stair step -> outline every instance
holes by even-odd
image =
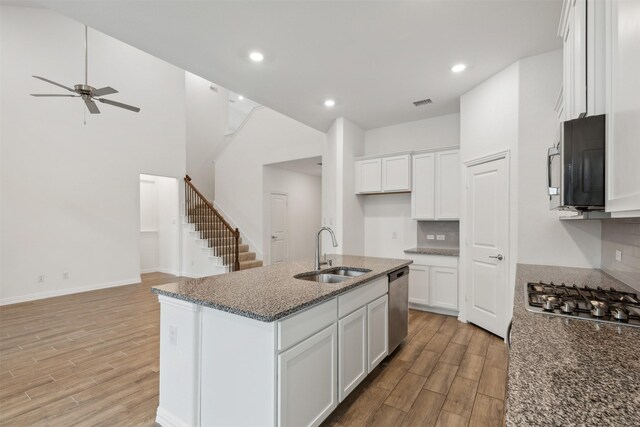
[[[249,261],[240,261],[240,270],[244,270],[254,268],[260,267],[263,265],[263,261],[259,260],[251,260]]]
[[[201,236],[202,239],[207,240],[209,241],[210,245],[216,246],[225,245],[234,245],[236,240],[234,237],[214,237],[208,238],[204,236]],[[242,238],[241,237],[237,240],[241,245],[242,241]]]
[[[243,253],[239,253],[239,258],[240,262],[245,261],[255,260],[256,258],[256,253],[252,252],[241,252]]]
[[[249,252],[249,245],[247,244],[241,244],[238,246],[239,250],[239,254],[242,255],[242,253],[246,253]],[[222,252],[219,250],[225,246],[212,246],[208,248],[211,249],[215,249],[217,253],[218,252]],[[229,248],[231,249],[230,245]]]

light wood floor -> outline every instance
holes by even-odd
[[[177,277],[159,273],[143,274],[143,284],[113,288],[0,307],[0,424],[15,426],[38,425],[67,426],[75,425],[136,426],[153,426],[158,403],[159,307],[157,299],[149,290],[150,286],[175,281]],[[501,424],[506,380],[506,348],[501,340],[476,327],[460,323],[454,318],[415,311],[410,311],[410,336],[403,346],[369,376],[336,410],[324,424],[328,426],[393,425],[470,425],[488,426]]]
[[[0,307],[0,424],[13,426],[42,425],[66,426],[77,425],[153,425],[158,404],[159,330],[159,306],[156,296],[150,292],[150,286],[175,281],[175,276],[159,273],[143,274],[143,283]]]
[[[504,401],[506,385],[507,349],[503,340],[473,325],[458,322],[456,318],[410,310],[409,336],[405,343],[364,380],[322,425],[340,427],[365,426],[503,426]]]

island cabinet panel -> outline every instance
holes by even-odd
[[[192,424],[176,424],[183,425],[250,427],[257,426],[274,426],[276,422],[276,369],[275,322],[267,323],[210,308],[202,307],[201,355],[201,374],[195,376],[201,388],[200,404],[201,422]],[[194,373],[186,369],[178,371],[185,380]],[[192,366],[192,371],[198,367]]]
[[[337,298],[332,299],[278,322],[277,330],[278,334],[278,350],[282,351],[307,338],[316,332],[321,330],[337,320]]]
[[[367,305],[368,355],[368,372],[371,372],[388,354],[388,294],[385,295]]]
[[[388,292],[388,279],[387,276],[377,279],[366,285],[356,289],[338,297],[338,314],[340,318],[364,306]]]
[[[278,360],[278,425],[283,427],[288,426],[318,426],[336,407],[338,402],[337,369],[338,371],[337,356],[338,333],[336,323],[279,355]],[[254,409],[250,406],[245,406],[244,411],[250,411]],[[225,425],[235,425],[231,423]]]
[[[341,402],[366,376],[368,372],[367,349],[368,328],[367,319],[367,307],[363,307],[338,321],[338,331],[339,343],[338,347],[339,357],[339,368],[338,372],[339,378],[339,401]]]

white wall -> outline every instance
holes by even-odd
[[[365,136],[365,155],[375,155],[406,151],[417,151],[427,149],[458,145],[460,140],[460,115],[457,113],[373,129],[366,131]]]
[[[343,119],[343,133],[342,156],[343,167],[341,188],[342,190],[342,218],[341,222],[342,230],[342,253],[352,255],[364,255],[365,250],[364,233],[364,196],[355,196],[355,170],[354,166],[355,158],[364,155],[365,132],[349,120]]]
[[[554,265],[590,268],[599,268],[601,257],[601,221],[558,221],[558,212],[547,209],[549,200],[546,191],[546,162],[547,150],[554,142],[558,131],[557,116],[553,108],[562,82],[562,49],[520,60],[519,99],[519,135],[518,172],[519,176],[518,193],[518,262],[531,264]]]
[[[402,258],[406,257],[404,250],[415,247],[417,243],[417,221],[411,218],[411,194],[395,194],[390,195],[360,196],[364,204],[364,227],[365,255],[372,256]],[[460,117],[458,113],[390,126],[370,130],[365,133],[365,155],[389,154],[396,152],[421,150],[460,145]]]
[[[264,201],[263,250],[265,263],[270,264],[270,258],[271,192],[285,193],[287,197],[287,259],[311,258],[315,251],[315,234],[321,226],[321,189],[321,177],[312,175],[304,174],[282,169],[272,166],[265,166],[263,180],[264,190],[263,197]]]
[[[211,89],[212,83],[196,75],[185,72],[186,138],[186,162],[187,172],[192,179],[192,183],[210,200],[214,200],[215,192],[214,178],[215,180],[214,159],[218,151],[222,149],[225,142],[225,133],[228,115],[228,91],[216,85],[217,91]]]
[[[101,115],[86,116],[87,124],[83,124],[84,104],[73,98],[51,99],[29,97],[28,93],[62,93],[56,87],[32,78],[33,73],[70,86],[83,80],[83,25],[42,9],[1,6],[0,44],[2,55],[0,84],[1,120],[2,252],[0,300],[6,303],[138,281],[140,272],[139,241],[139,173],[146,173],[181,178],[185,173],[185,84],[183,71],[171,65],[95,31],[89,31],[91,49],[89,74],[90,84],[97,87],[110,85],[121,92],[109,98],[138,106],[142,109],[139,114],[100,104]],[[39,275],[46,276],[43,284],[36,281]],[[69,279],[61,278],[66,271]]]
[[[327,135],[268,108],[260,107],[253,112],[251,117],[226,145],[215,160],[216,164],[216,198],[215,202],[222,212],[242,233],[244,242],[249,243],[251,248],[257,252],[258,259],[262,259],[264,210],[263,205],[263,165],[291,160],[322,155]]]

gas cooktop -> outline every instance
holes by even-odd
[[[549,314],[584,320],[594,320],[611,323],[640,327],[640,300],[635,293],[625,292],[614,289],[592,288],[585,286],[570,285],[538,282],[540,283],[528,283],[526,289],[527,310],[534,312]]]

